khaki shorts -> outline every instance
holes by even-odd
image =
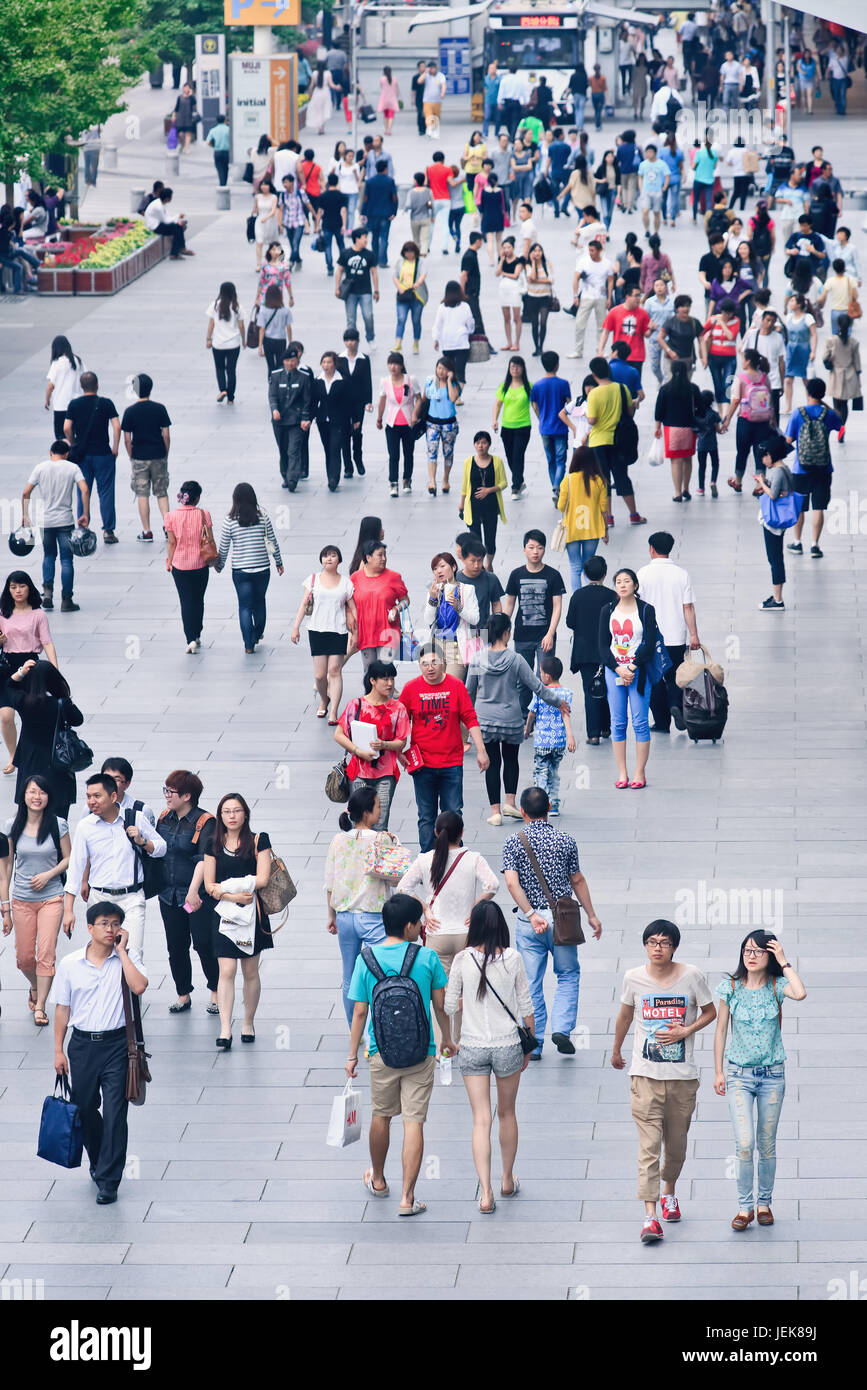
[[[386,1066],[377,1052],[370,1057],[370,1095],[372,1114],[386,1117],[393,1117],[399,1114],[406,1120],[425,1123],[435,1077],[435,1058],[430,1056],[414,1067],[402,1069],[393,1069]]]
[[[148,460],[132,460],[131,486],[133,493],[137,496],[149,496],[152,488],[155,497],[167,497],[169,480],[167,458]]]
[[[441,102],[423,102],[423,115],[426,122],[434,119],[438,122],[441,115]]]

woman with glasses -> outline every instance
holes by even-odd
[[[755,930],[742,943],[737,969],[716,988],[720,1001],[714,1047],[715,1073],[714,1089],[719,1096],[727,1095],[736,1144],[736,1178],[738,1193],[738,1212],[730,1224],[735,1231],[745,1231],[756,1216],[759,1225],[768,1226],[775,1224],[771,1206],[776,1167],[775,1141],[785,1092],[785,1053],[781,1033],[783,999],[801,1002],[807,994],[782,945],[773,933]],[[754,1174],[754,1151],[758,1150],[758,1172]]]
[[[167,809],[159,817],[160,834],[166,843],[163,887],[159,894],[159,906],[165,930],[170,969],[177,994],[177,1001],[168,1008],[173,1015],[190,1010],[193,987],[190,951],[191,943],[199,958],[210,995],[207,1013],[218,1014],[217,993],[219,966],[214,951],[214,912],[211,900],[200,893],[204,877],[204,848],[214,825],[214,815],[201,809],[199,801],[203,788],[200,778],[190,771],[179,769],[168,774],[163,790]]]

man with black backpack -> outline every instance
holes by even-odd
[[[843,422],[838,413],[824,404],[826,382],[814,377],[806,381],[807,405],[793,412],[788,423],[786,437],[795,447],[794,463],[790,465],[796,490],[805,495],[804,507],[794,526],[794,540],[786,547],[794,554],[803,554],[801,537],[806,509],[812,508],[812,543],[810,553],[812,558],[823,558],[819,542],[831,493],[832,466],[829,434],[842,428]]]
[[[407,894],[396,893],[383,904],[382,917],[386,935],[383,943],[364,947],[354,967],[348,997],[355,1002],[346,1072],[349,1079],[357,1075],[357,1053],[370,1011],[372,1015],[369,1046],[371,1118],[369,1136],[371,1167],[364,1173],[364,1185],[373,1197],[387,1197],[390,1191],[383,1173],[389,1147],[391,1117],[401,1114],[404,1124],[402,1193],[398,1214],[409,1218],[426,1210],[426,1204],[415,1198],[415,1187],[424,1154],[423,1128],[434,1084],[436,1048],[431,1020],[432,1008],[442,1034],[442,1055],[451,1058],[458,1050],[451,1040],[450,1023],[444,1009],[447,976],[436,952],[418,943],[423,913],[421,901]]]

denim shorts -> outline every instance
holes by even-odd
[[[510,1076],[523,1067],[524,1055],[520,1042],[503,1046],[471,1046],[461,1043],[458,1055],[458,1059],[462,1075],[480,1076],[493,1074],[501,1079]]]

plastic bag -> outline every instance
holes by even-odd
[[[167,133],[166,142],[167,150],[172,151],[177,150],[179,142],[178,132],[175,126],[173,124]]]
[[[327,1145],[333,1147],[345,1147],[361,1139],[361,1093],[353,1089],[353,1082],[348,1079],[342,1093],[333,1099],[326,1141]]]
[[[647,457],[647,463],[653,467],[662,465],[664,461],[664,448],[662,436],[654,436]]]

